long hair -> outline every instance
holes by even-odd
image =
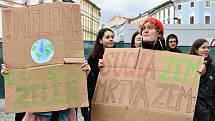
[[[200,39],[195,40],[194,43],[193,43],[190,51],[189,54],[195,55],[199,55],[195,52],[206,42],[209,42],[205,39],[200,38]],[[211,56],[209,54],[208,57],[205,58],[206,61],[211,62],[212,60]]]
[[[105,32],[108,31],[112,32],[112,33],[114,32],[110,29],[108,28],[104,28],[100,30],[97,35],[96,40],[94,47],[90,56],[93,58],[98,59],[102,59],[103,58],[104,50],[103,44],[100,43],[100,39],[101,41],[103,37]]]
[[[140,35],[139,31],[137,31],[132,35],[131,44],[131,48],[135,48],[135,38],[139,33]]]

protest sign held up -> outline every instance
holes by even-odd
[[[194,110],[197,96],[200,73],[197,72],[199,65],[203,62],[203,58],[191,55],[152,50],[134,48],[130,49],[126,48],[127,49],[106,49],[104,55],[105,67],[100,71],[95,92],[93,99],[92,120],[95,121],[193,121]]]
[[[58,110],[84,106],[88,106],[86,82],[86,74],[82,71],[80,66],[84,61],[83,46],[81,28],[81,23],[80,6],[77,4],[65,3],[57,2],[57,3],[38,5],[25,8],[11,8],[3,10],[3,48],[4,62],[10,70],[8,75],[5,77],[6,93],[6,109],[10,112],[36,112]]]

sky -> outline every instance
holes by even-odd
[[[139,15],[139,13],[143,13],[164,2],[169,0],[89,0],[91,1],[97,5],[101,10],[101,16],[100,20],[101,24],[103,24],[107,22],[114,16],[121,16],[129,18],[135,17]]]

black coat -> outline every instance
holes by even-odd
[[[210,63],[206,65],[206,73],[200,77],[200,81],[198,93],[197,100],[196,104],[194,117],[193,121],[215,121],[215,102],[214,98],[215,92],[215,66],[212,64]]]
[[[98,65],[99,59],[92,58],[91,55],[88,59],[88,64],[90,65],[91,69],[91,70],[87,78],[88,95],[88,97],[90,106],[91,108],[91,104],[92,100],[96,85],[98,76],[100,69],[99,70]]]
[[[179,53],[182,53],[182,51],[178,48],[177,47],[172,49],[173,48],[168,48],[167,46],[167,51]]]

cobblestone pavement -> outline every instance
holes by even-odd
[[[15,121],[15,114],[13,113],[6,113],[5,108],[5,99],[0,99],[0,121]]]
[[[15,114],[13,113],[6,113],[5,108],[5,99],[0,99],[0,121],[15,121]],[[78,109],[78,114],[77,115],[78,119],[77,117],[78,121],[84,121],[84,118],[82,117],[80,109]]]

